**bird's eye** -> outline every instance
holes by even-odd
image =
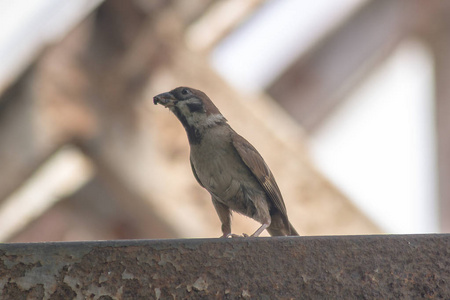
[[[188,94],[188,90],[186,89],[182,89],[181,94],[186,95]]]

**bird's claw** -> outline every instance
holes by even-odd
[[[226,238],[246,238],[250,236],[244,233],[241,235],[230,233],[226,235]]]

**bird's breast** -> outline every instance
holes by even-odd
[[[236,195],[240,188],[240,181],[244,178],[247,171],[245,167],[242,163],[231,142],[225,141],[222,139],[210,139],[204,138],[200,144],[196,145],[191,148],[191,160],[196,173],[200,181],[207,190],[224,200],[232,197]]]

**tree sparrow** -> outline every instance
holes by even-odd
[[[160,104],[170,109],[180,121],[186,130],[190,146],[190,161],[193,173],[198,183],[210,193],[215,208],[222,224],[222,237],[234,236],[231,232],[231,210],[254,219],[262,224],[251,236],[257,237],[266,229],[273,236],[293,236],[299,235],[289,222],[285,205],[279,189],[272,173],[262,157],[250,143],[234,131],[228,124],[226,119],[205,93],[196,89],[185,87],[179,87],[169,92],[160,94],[153,98],[155,104]]]

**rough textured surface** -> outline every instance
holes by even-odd
[[[155,299],[214,298],[223,299],[250,298],[254,299],[327,298],[358,299],[450,298],[450,235],[405,235],[401,236],[362,236],[228,239],[164,240],[140,240],[93,242],[0,244],[0,294],[3,299]]]

